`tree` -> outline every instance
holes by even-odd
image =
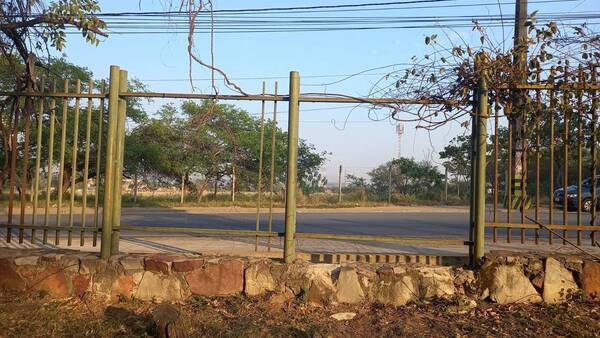
[[[145,179],[147,175],[168,184],[181,183],[182,179],[185,185],[195,192],[198,199],[202,197],[210,183],[217,185],[224,179],[231,180],[235,170],[238,189],[256,189],[258,179],[260,132],[260,121],[235,106],[206,101],[199,104],[190,100],[183,103],[179,109],[172,105],[164,105],[155,118],[142,122],[131,131],[127,138],[125,170],[128,175],[140,175]],[[299,185],[307,193],[321,189],[326,182],[318,172],[325,159],[326,152],[318,153],[313,145],[301,140],[299,145],[298,166]],[[275,126],[269,121],[265,122],[265,135],[270,135],[274,127],[276,137],[275,160],[276,182],[284,182],[287,151],[287,134]],[[270,158],[271,146],[265,139],[264,158]],[[270,175],[270,162],[265,160],[263,164],[263,175]],[[130,142],[135,149],[149,147],[139,151],[127,151]]]
[[[436,167],[429,162],[425,161],[417,161],[407,158],[399,158],[381,165],[369,172],[371,193],[383,200],[388,194],[390,175],[390,167],[392,171],[392,193],[399,193],[405,195],[421,196],[430,199],[437,199],[440,195],[443,180],[443,176]]]
[[[471,135],[460,135],[453,138],[447,146],[445,146],[444,150],[439,153],[440,159],[444,160],[443,164],[450,174],[454,175],[457,185],[457,193],[461,190],[466,191],[467,183],[470,179],[471,163],[470,159],[471,157]],[[463,188],[460,187],[462,183]]]
[[[64,48],[66,35],[65,30],[67,26],[74,27],[81,32],[86,41],[93,44],[99,44],[99,36],[108,37],[102,30],[106,24],[95,15],[100,9],[96,0],[69,0],[51,1],[48,5],[42,0],[7,0],[0,3],[0,51],[2,58],[1,64],[6,81],[1,85],[15,91],[34,91],[39,89],[36,69],[40,67],[50,74],[50,57],[45,61],[38,55],[49,51],[49,46],[59,51]],[[0,153],[4,154],[2,173],[0,173],[0,186],[6,177],[7,159],[10,158],[12,170],[16,170],[16,158],[21,150],[24,161],[21,167],[21,188],[26,191],[29,171],[31,121],[34,113],[34,99],[28,96],[22,101],[15,97],[8,97],[0,102],[0,130],[2,138]],[[22,150],[18,148],[17,135],[20,130],[24,130]],[[11,177],[14,185],[17,173],[13,171]],[[25,191],[21,191],[21,201],[23,204]],[[5,142],[9,137],[12,142]]]

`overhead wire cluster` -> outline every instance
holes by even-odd
[[[402,1],[314,6],[232,9],[216,9],[211,12],[204,11],[199,12],[195,20],[195,33],[239,33],[279,33],[376,30],[397,29],[452,28],[472,27],[472,23],[476,21],[487,27],[500,27],[514,22],[514,17],[497,14],[451,15],[405,15],[406,11],[421,9],[431,9],[436,12],[463,7],[475,7],[513,5],[512,1],[475,0],[470,2],[455,0],[406,0]],[[190,28],[189,23],[189,13],[185,11],[149,11],[145,12],[122,12],[100,13],[96,15],[107,23],[109,33],[120,35],[188,33]],[[537,13],[538,24],[553,21],[573,22],[585,20],[590,23],[600,23],[600,11],[594,12],[583,12]],[[578,0],[533,0],[530,4],[543,4],[573,2]],[[402,10],[402,15],[395,14]]]

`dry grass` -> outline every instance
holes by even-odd
[[[442,336],[446,337],[479,336],[509,337],[520,336],[542,337],[547,336],[592,337],[600,334],[600,303],[579,301],[558,305],[521,305],[503,306],[485,303],[465,314],[458,314],[453,311],[455,304],[451,301],[442,300],[400,307],[384,306],[371,304],[314,306],[298,299],[282,304],[277,304],[269,301],[269,296],[250,298],[240,297],[214,298],[195,297],[183,304],[178,305],[188,319],[190,337],[343,337]],[[5,295],[0,296],[0,337],[143,337],[153,334],[152,312],[157,305],[133,300],[123,300],[120,304],[109,305],[97,300],[87,298],[58,301],[49,300],[39,295]],[[338,312],[354,312],[358,315],[350,321],[336,321],[328,316]]]

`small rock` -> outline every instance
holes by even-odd
[[[196,259],[191,259],[177,260],[173,261],[172,266],[173,270],[177,272],[187,272],[195,270],[201,268],[206,263],[205,259],[198,258]]]
[[[245,281],[244,292],[249,296],[253,296],[258,295],[264,293],[268,291],[274,291],[276,286],[275,281],[271,273],[269,263],[265,262],[259,262],[251,265],[245,270]]]
[[[156,333],[156,337],[161,338],[178,338],[189,337],[186,333],[187,329],[187,324],[178,308],[171,304],[160,304],[154,312],[152,316],[155,324]]]
[[[482,284],[481,288],[488,288],[491,300],[500,304],[517,303],[539,303],[542,299],[530,281],[524,274],[521,267],[514,265],[497,265],[497,263],[486,264],[482,267],[480,280]]]
[[[16,266],[20,266],[29,265],[34,266],[38,264],[39,262],[40,257],[38,256],[26,256],[22,257],[18,257],[14,259],[14,263]]]
[[[165,274],[169,274],[171,270],[172,261],[174,260],[174,257],[169,255],[155,255],[150,257],[145,258],[144,262],[144,266],[146,271],[160,272]]]
[[[184,297],[180,280],[174,275],[165,275],[149,271],[145,271],[137,288],[134,292],[134,297],[148,301],[152,300],[163,301],[181,301]]]
[[[124,258],[119,261],[119,263],[123,268],[126,272],[130,272],[131,273],[140,271],[144,269],[141,258]]]
[[[10,263],[5,260],[0,260],[0,290],[23,290],[26,286],[26,282],[12,266]]]
[[[348,303],[359,303],[365,298],[365,294],[361,287],[355,268],[343,267],[340,271],[337,284],[337,298],[339,302]]]
[[[566,300],[568,293],[578,290],[578,287],[574,280],[572,273],[564,267],[563,268],[562,264],[552,257],[548,257],[546,261],[546,266],[543,293],[543,300],[548,303],[558,303]]]
[[[342,312],[331,315],[330,317],[339,321],[351,320],[352,319],[356,316],[356,313],[352,312]]]
[[[481,293],[479,297],[480,300],[484,300],[488,298],[489,296],[489,289],[487,288],[485,288]]]
[[[450,296],[455,294],[456,290],[451,268],[447,267],[423,267],[416,269],[419,271],[421,282],[422,297],[426,298]]]
[[[79,270],[79,264],[80,266],[79,258],[75,256],[69,255],[65,255],[60,258],[60,265],[62,266],[63,270],[68,272],[77,273]]]
[[[47,262],[56,262],[60,260],[63,255],[64,254],[50,253],[48,254],[46,254],[41,257],[41,260]]]
[[[600,263],[589,261],[585,261],[583,267],[583,271],[581,276],[582,286],[584,293],[592,299],[596,300],[600,300]]]
[[[228,260],[215,263],[206,264],[203,268],[195,270],[186,274],[185,278],[193,294],[207,296],[219,296],[230,295],[242,292],[243,288],[244,277],[243,262],[239,260]]]

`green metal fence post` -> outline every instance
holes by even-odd
[[[288,152],[287,175],[286,194],[285,217],[284,262],[289,263],[295,259],[295,242],[296,212],[297,169],[299,109],[299,100],[300,80],[298,71],[290,71],[288,122]]]
[[[114,165],[115,139],[117,131],[119,89],[120,71],[119,67],[112,65],[110,68],[109,91],[108,118],[105,167],[104,186],[104,195],[102,215],[101,258],[105,259],[109,258],[111,254],[112,220],[113,195]]]
[[[478,83],[477,98],[478,109],[477,110],[477,123],[476,164],[475,215],[475,234],[474,257],[477,262],[480,262],[484,255],[485,227],[486,180],[487,140],[488,99],[488,89],[485,69],[478,67],[480,71]],[[479,54],[479,63],[485,62],[486,54]]]
[[[111,255],[115,255],[119,253],[120,224],[121,224],[121,203],[124,154],[125,131],[126,109],[126,100],[119,97],[118,104],[117,134],[114,140],[115,144],[114,161],[113,170],[114,168],[113,193],[112,220],[111,251]],[[120,70],[119,75],[119,93],[127,92],[128,84],[127,78],[128,74],[126,70]]]

